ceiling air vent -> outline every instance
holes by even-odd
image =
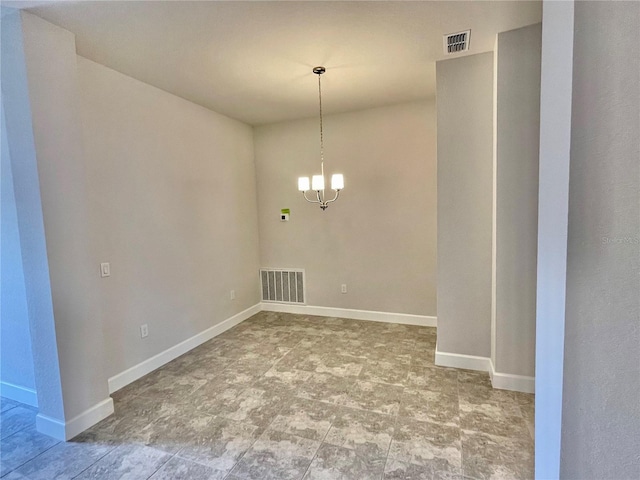
[[[445,35],[443,39],[444,43],[444,51],[445,55],[448,55],[461,52],[468,51],[469,47],[470,35],[470,30],[466,30],[461,32]]]

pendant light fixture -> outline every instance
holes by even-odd
[[[331,189],[335,191],[334,198],[327,200],[325,196],[324,161],[323,156],[323,128],[322,105],[321,80],[321,76],[326,70],[324,66],[313,67],[313,73],[318,74],[319,102],[320,134],[320,148],[321,170],[320,175],[313,175],[311,181],[311,189],[310,186],[309,177],[299,177],[298,182],[298,190],[302,192],[305,199],[311,203],[318,203],[320,207],[323,211],[327,209],[329,204],[337,200],[340,192],[344,187],[344,180],[342,174],[333,174],[331,178]],[[316,198],[308,199],[307,193],[310,189],[316,192]]]

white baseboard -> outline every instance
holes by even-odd
[[[261,304],[257,304],[227,319],[220,323],[201,332],[134,366],[108,379],[109,393],[112,393],[142,377],[209,340],[256,314],[261,310]]]
[[[38,404],[37,394],[35,390],[17,385],[12,383],[2,381],[4,382],[0,382],[0,394],[4,397],[17,402],[37,408]]]
[[[435,364],[438,366],[457,368],[487,372],[491,372],[491,363],[490,358],[486,357],[468,355],[444,352],[438,350],[438,345],[436,345],[435,360]]]
[[[491,358],[443,352],[439,351],[436,344],[435,364],[439,366],[449,367],[488,372],[490,375],[493,388],[528,393],[535,393],[535,377],[522,376],[518,375],[496,372]]]
[[[36,427],[39,432],[60,440],[65,441],[70,440],[80,433],[106,418],[114,412],[114,407],[113,400],[109,397],[66,422],[41,414],[36,415]]]
[[[272,303],[271,303],[263,302],[260,308],[265,311],[310,315],[352,319],[401,324],[433,327],[437,327],[437,317],[398,313],[381,312],[364,310],[349,309],[315,306]]]
[[[496,372],[494,368],[493,362],[491,362],[490,367],[491,368],[490,372],[493,388],[528,393],[535,393],[535,377],[525,376]]]
[[[40,413],[36,417],[36,427],[37,431],[41,433],[49,436],[59,440],[66,441],[65,423],[64,421],[52,418]]]
[[[260,311],[260,303],[251,307],[196,335],[108,379],[109,390],[110,394],[158,368],[245,320]],[[114,409],[113,401],[110,397],[66,422],[39,413],[36,418],[36,427],[39,432],[64,441],[71,439],[113,413]]]

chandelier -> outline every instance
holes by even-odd
[[[326,200],[325,193],[324,162],[323,155],[323,129],[322,106],[321,81],[321,76],[326,70],[323,66],[314,67],[312,72],[318,75],[319,102],[320,134],[320,148],[321,170],[320,175],[313,175],[311,181],[311,189],[316,193],[316,198],[308,199],[307,193],[310,189],[309,177],[298,177],[298,190],[302,192],[305,199],[311,203],[318,203],[320,207],[323,211],[327,209],[329,204],[337,200],[340,192],[344,187],[344,180],[342,174],[333,174],[331,178],[331,189],[335,191],[334,197],[330,200]]]

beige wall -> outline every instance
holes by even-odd
[[[92,283],[98,271],[89,243],[91,214],[88,207],[84,156],[80,118],[75,46],[75,37],[69,32],[25,12],[22,16],[26,66],[44,225],[61,380],[64,403],[64,417],[67,421],[91,407],[108,398],[108,388],[102,373],[105,347],[102,336],[102,320],[95,306],[98,294]],[[34,342],[34,349],[40,348],[40,342]]]
[[[490,356],[492,248],[492,186],[493,56],[492,52],[436,62],[438,146],[438,278],[437,291],[438,313],[438,348],[440,352],[486,357]]]
[[[436,204],[435,111],[433,102],[422,102],[374,109],[325,117],[325,172],[345,174],[345,188],[339,200],[323,212],[318,206],[307,203],[297,189],[297,177],[319,173],[319,127],[317,118],[263,126],[255,129],[255,144],[259,213],[261,266],[266,267],[294,267],[306,269],[308,305],[436,316]],[[281,208],[291,208],[290,222],[279,222]],[[340,294],[341,284],[348,284],[348,294]]]
[[[640,477],[640,123],[640,56],[628,54],[640,43],[640,3],[576,2],[575,11],[571,153],[569,189],[566,319],[565,327],[561,465],[559,477],[569,479],[636,479]]]
[[[252,133],[252,128],[78,56],[78,66],[88,192],[85,200],[92,215],[89,239],[93,249],[90,268],[94,274],[88,282],[98,295],[96,309],[102,319],[106,349],[106,377],[112,376],[258,303],[258,239]],[[97,274],[100,262],[111,262],[111,276],[102,280]],[[141,340],[138,326],[148,324],[150,336]],[[230,300],[231,289],[236,291],[236,300]]]
[[[495,266],[496,270],[495,323],[492,333],[495,351],[494,366],[495,372],[533,377],[535,373],[536,272],[538,207],[538,174],[540,111],[541,23],[499,34],[497,40],[495,90],[496,94],[495,207]]]
[[[76,56],[73,34],[31,15],[24,13],[24,40],[31,106],[59,356],[65,419],[71,418],[108,397],[107,379],[258,303],[258,242],[252,128]],[[99,263],[111,262],[111,277],[99,278]],[[138,326],[147,323],[150,336],[141,340]],[[235,300],[229,299],[232,288],[236,294]]]

